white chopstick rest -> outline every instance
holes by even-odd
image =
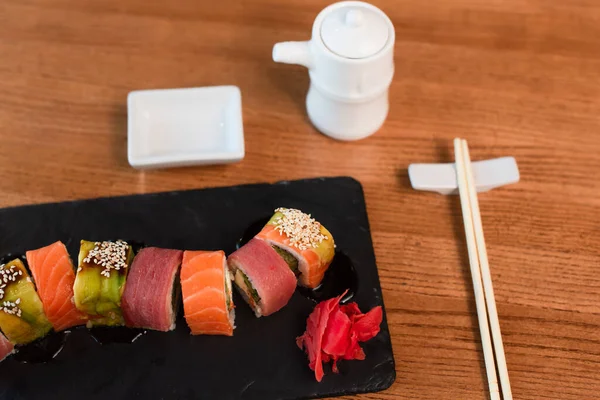
[[[499,373],[503,396],[505,400],[513,400],[502,341],[486,249],[480,213],[468,148],[466,140],[454,139],[456,166],[456,172],[466,237],[480,330],[491,399],[500,399],[494,356],[494,350]],[[492,330],[493,348],[490,338],[490,325]]]
[[[411,164],[408,168],[408,173],[412,187],[416,190],[431,191],[446,195],[451,194],[458,194],[458,187],[455,164],[453,163],[446,163],[444,164]],[[484,192],[499,187],[518,182],[520,178],[518,167],[514,157],[502,157],[493,159],[478,161],[472,163],[474,181],[477,192]]]

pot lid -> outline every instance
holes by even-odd
[[[376,10],[357,4],[351,4],[347,6],[338,8],[332,11],[325,17],[321,26],[321,37],[326,47],[331,51],[342,57],[354,59],[367,58],[379,52],[386,45],[389,35],[389,30],[387,22],[382,14]]]

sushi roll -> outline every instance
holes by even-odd
[[[233,336],[235,314],[232,293],[231,277],[228,270],[224,251],[184,251],[181,272],[181,286],[185,319],[193,335],[204,334]]]
[[[48,246],[39,249],[26,252],[27,263],[31,272],[40,298],[42,302],[44,311],[55,331],[61,331],[79,325],[84,325],[87,321],[87,316],[76,308],[74,301],[73,287],[75,280],[74,268],[66,247],[62,242],[58,241]]]
[[[178,291],[179,285],[175,282],[182,260],[183,251],[151,247],[140,250],[133,260],[122,297],[122,310],[126,326],[134,328],[143,328],[166,332],[174,329],[178,299],[179,295]]]
[[[15,352],[14,346],[4,335],[0,333],[0,362],[7,358],[7,357]]]
[[[271,315],[285,306],[293,295],[296,285],[295,275],[285,262],[271,246],[264,241],[252,238],[248,243],[230,255],[228,259],[228,264],[233,276],[235,285],[239,291],[258,317]]]
[[[269,221],[255,237],[264,241],[271,245],[284,260],[292,271],[298,276],[298,283],[302,286],[313,289],[319,286],[335,254],[335,245],[333,237],[327,229],[308,214],[296,209],[278,208]]]
[[[74,286],[74,296],[76,308],[89,316],[87,327],[100,326],[120,326],[124,324],[121,308],[121,298],[125,287],[128,271],[134,256],[133,248],[123,240],[113,241],[94,242],[81,240],[78,265]]]
[[[24,264],[20,259],[15,259],[0,266],[0,328],[8,340],[14,344],[27,344],[46,335],[53,328],[44,312],[42,303]]]

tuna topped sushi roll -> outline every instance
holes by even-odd
[[[235,314],[232,293],[231,279],[227,265],[224,251],[184,251],[181,273],[181,282],[185,319],[193,335],[204,334],[233,336]]]
[[[285,262],[270,245],[263,241],[256,239],[251,239],[248,243],[230,255],[228,259],[228,264],[233,276],[235,285],[246,301],[254,311],[257,317],[267,316],[279,310],[285,306],[293,295],[296,285],[295,275]]]
[[[34,279],[46,315],[56,331],[61,331],[79,325],[85,325],[87,320],[86,315],[77,309],[74,303],[73,286],[75,279],[75,274],[72,262],[65,245],[59,241],[48,246],[35,250],[27,251],[26,255],[28,264]]]
[[[26,344],[44,336],[51,330],[52,326],[46,317],[41,300],[36,292],[34,285],[21,259],[15,259],[5,264],[0,266],[0,328],[9,341],[15,344]]]
[[[15,352],[14,347],[14,346],[4,335],[0,333],[0,361],[2,361],[11,354]]]
[[[128,271],[134,256],[133,248],[123,240],[116,241],[92,242],[82,240],[78,260],[78,267],[74,285],[74,296],[77,309],[89,315],[88,327],[97,326],[119,326],[124,324],[121,308],[121,298],[125,287]]]
[[[289,267],[298,277],[299,284],[304,287],[315,288],[320,285],[325,273],[332,261],[335,253],[335,245],[333,237],[327,229],[308,214],[296,209],[278,208],[269,221],[257,235],[256,238],[263,240],[273,247],[287,263]]]
[[[152,329],[165,332],[175,329],[175,322],[179,287],[176,283],[176,279],[182,260],[183,251],[151,247],[141,249],[135,257],[131,266],[126,285],[122,298],[122,309],[125,322],[128,327]]]

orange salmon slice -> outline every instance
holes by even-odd
[[[42,302],[44,311],[55,331],[61,331],[79,325],[85,324],[87,320],[86,315],[75,308],[73,288],[75,277],[73,265],[65,246],[62,242],[58,241],[50,245],[39,249],[26,252],[26,258],[36,286],[38,294]]]
[[[234,327],[233,302],[231,295],[231,280],[226,266],[225,255],[224,251],[185,251],[180,274],[185,319],[193,335],[203,334],[232,336]]]

